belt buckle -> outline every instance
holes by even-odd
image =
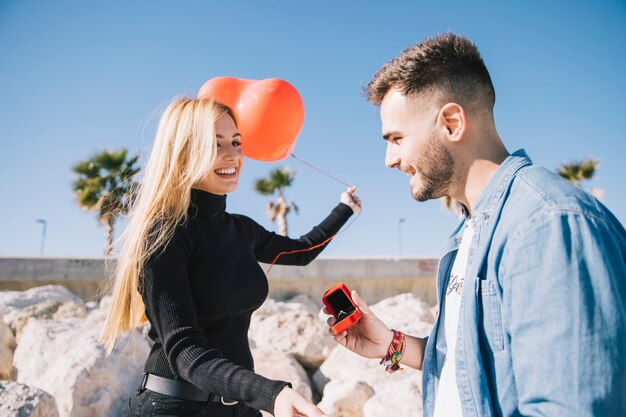
[[[237,402],[239,401],[229,401],[225,400],[223,396],[221,396],[220,399],[221,403],[226,406],[233,406],[239,403]]]

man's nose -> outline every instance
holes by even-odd
[[[396,168],[399,166],[400,160],[397,149],[397,146],[395,146],[391,143],[388,142],[387,145],[385,157],[385,164],[387,168]]]

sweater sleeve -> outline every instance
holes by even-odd
[[[352,209],[344,203],[339,203],[331,212],[320,224],[314,227],[307,234],[303,235],[298,239],[293,239],[270,232],[251,220],[254,227],[254,242],[255,240],[254,252],[259,262],[268,263],[272,263],[278,254],[284,252],[299,251],[294,253],[286,253],[281,255],[276,261],[277,264],[288,265],[306,265],[316,258],[328,244],[327,239],[335,235],[350,217],[353,213]],[[315,249],[307,250],[317,245],[321,245]]]
[[[218,349],[210,347],[198,322],[187,274],[187,266],[193,251],[193,240],[189,230],[179,227],[171,240],[164,249],[146,263],[144,278],[140,289],[146,309],[146,314],[162,345],[171,369],[181,378],[203,389],[231,400],[237,400],[253,408],[267,411],[273,414],[275,397],[289,383],[265,378],[224,358]]]

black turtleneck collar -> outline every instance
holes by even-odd
[[[193,188],[191,195],[191,204],[190,208],[193,214],[197,213],[198,215],[212,217],[218,214],[225,212],[226,202],[226,195],[217,195],[198,189]]]

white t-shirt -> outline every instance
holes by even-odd
[[[457,338],[457,332],[462,291],[465,280],[465,272],[467,267],[469,250],[474,233],[471,220],[468,219],[465,224],[465,228],[452,269],[445,296],[444,308],[442,312],[444,328],[443,336],[447,346],[447,350],[435,400],[434,417],[462,417],[462,413],[459,394],[456,379],[456,362],[455,354]]]

